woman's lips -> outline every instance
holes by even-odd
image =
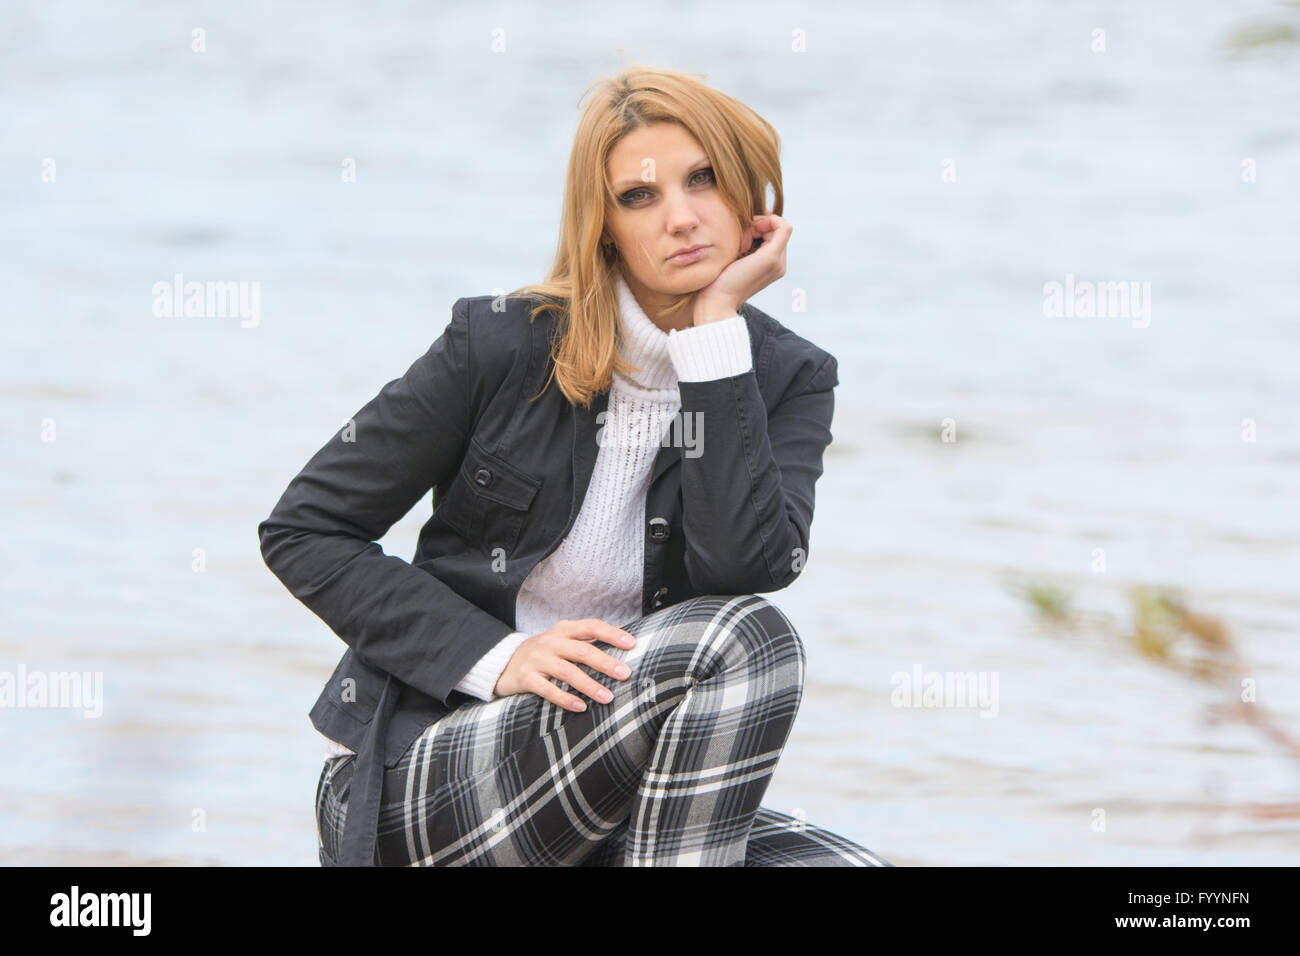
[[[707,245],[705,245],[692,251],[681,253],[670,257],[668,261],[677,264],[689,264],[697,261],[705,255],[711,247]]]

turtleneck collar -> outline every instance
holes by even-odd
[[[640,369],[625,375],[615,372],[613,386],[636,397],[655,402],[679,402],[678,376],[668,351],[668,333],[660,329],[645,313],[633,294],[621,272],[616,269],[621,336],[620,351],[624,358]]]

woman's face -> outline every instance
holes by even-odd
[[[695,292],[708,285],[740,255],[741,228],[733,212],[723,201],[706,154],[697,140],[678,123],[660,122],[628,132],[611,151],[607,164],[617,201],[607,214],[606,230],[617,247],[629,287],[651,319],[675,297]],[[680,248],[704,246],[697,254],[673,258]],[[692,317],[686,312],[677,322],[689,325]]]

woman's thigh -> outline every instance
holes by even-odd
[[[601,650],[630,664],[632,674],[624,681],[584,667],[585,671],[614,694],[605,705],[585,697],[586,711],[569,711],[530,692],[463,704],[427,728],[384,778],[377,848],[380,865],[581,865],[625,824],[663,724],[694,684],[727,667],[729,679],[741,669],[745,694],[728,693],[676,731],[690,749],[727,751],[728,739],[742,740],[741,746],[779,751],[784,733],[769,741],[739,716],[746,707],[768,720],[792,721],[802,689],[803,647],[777,607],[757,595],[696,597],[623,626],[638,638],[636,648],[624,649],[600,643]],[[345,813],[352,757],[342,757],[321,774],[326,791],[318,809],[324,851],[336,854],[337,837],[331,832]],[[755,788],[766,788],[766,777],[757,773]]]

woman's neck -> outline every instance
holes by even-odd
[[[694,323],[694,308],[696,293],[691,293],[688,303],[678,311],[672,314],[668,314],[668,308],[678,296],[654,293],[633,277],[629,276],[620,269],[618,273],[631,291],[644,314],[651,322],[665,334],[672,330],[681,330],[692,327]]]

